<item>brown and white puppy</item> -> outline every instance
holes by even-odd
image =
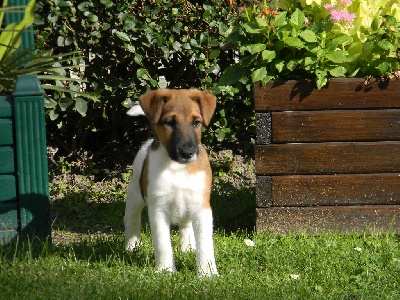
[[[170,224],[179,224],[180,242],[183,251],[196,250],[196,261],[199,275],[204,276],[218,275],[214,257],[212,213],[210,203],[210,198],[212,175],[207,153],[201,142],[202,126],[208,126],[216,106],[216,99],[211,93],[194,89],[183,90],[161,89],[146,93],[139,98],[140,106],[134,106],[128,111],[128,115],[139,115],[144,113],[152,124],[155,134],[155,138],[147,141],[140,149],[134,161],[133,166],[132,178],[127,189],[127,200],[124,220],[126,247],[130,251],[140,244],[141,230],[141,211],[147,204],[152,235],[157,271],[176,271],[170,237]]]

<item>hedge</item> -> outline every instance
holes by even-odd
[[[53,49],[57,53],[63,53],[79,50],[83,55],[78,59],[82,67],[69,75],[79,78],[86,78],[87,82],[77,83],[58,82],[59,85],[66,86],[70,89],[84,91],[99,96],[97,101],[79,97],[75,97],[56,91],[47,98],[46,104],[50,137],[66,150],[71,151],[84,148],[96,148],[107,142],[132,138],[131,133],[144,125],[139,121],[134,121],[126,116],[126,109],[137,102],[139,96],[150,89],[163,88],[182,88],[195,87],[212,91],[218,96],[218,104],[213,123],[206,131],[204,138],[207,143],[218,145],[231,141],[239,141],[244,145],[249,143],[254,133],[254,116],[250,94],[251,90],[250,82],[236,86],[219,86],[218,81],[223,70],[235,62],[234,52],[224,49],[225,39],[237,13],[237,7],[229,6],[225,1],[213,0],[200,5],[183,0],[147,0],[131,1],[127,0],[115,1],[108,0],[74,1],[55,0],[42,2],[37,11],[38,20],[35,28],[39,43],[43,49]],[[133,128],[128,123],[136,124]]]

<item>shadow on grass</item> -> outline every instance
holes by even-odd
[[[77,191],[70,191],[65,194],[64,198],[53,201],[51,209],[52,215],[52,226],[53,230],[69,231],[75,233],[106,233],[123,231],[123,218],[125,206],[125,202],[119,199],[112,202],[97,202],[89,200],[91,191],[89,190],[81,190]]]
[[[65,195],[63,199],[52,202],[52,225],[53,229],[78,233],[99,233],[124,232],[123,220],[125,205],[124,199],[118,199],[113,202],[98,202],[88,201],[90,190],[72,191]],[[235,232],[239,230],[253,231],[255,224],[255,192],[254,188],[243,187],[238,189],[233,187],[228,183],[223,183],[213,190],[211,197],[211,204],[213,209],[214,223],[215,230],[220,230],[228,232]],[[142,215],[142,227],[148,226],[148,219],[147,210],[144,209]]]
[[[228,233],[243,230],[249,232],[254,231],[255,225],[255,211],[256,207],[255,194],[255,188],[247,187],[236,188],[226,183],[225,184],[218,186],[218,190],[213,192],[211,198],[211,204],[213,209],[214,225],[215,230],[220,230],[225,231]]]

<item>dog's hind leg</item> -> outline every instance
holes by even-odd
[[[186,219],[179,223],[180,241],[180,243],[182,251],[185,252],[192,251],[196,250],[196,246],[194,233],[193,230],[192,222],[190,219]]]
[[[141,235],[141,212],[145,205],[145,203],[138,188],[138,184],[136,179],[133,177],[129,184],[127,191],[127,195],[125,213],[124,219],[125,229],[125,244],[126,250],[130,251],[134,249],[140,245]]]

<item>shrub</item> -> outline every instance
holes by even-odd
[[[328,83],[329,78],[338,77],[381,77],[386,78],[399,77],[400,57],[400,6],[398,1],[394,0],[389,1],[345,0],[337,1],[304,0],[300,1],[265,1],[255,4],[244,9],[231,31],[231,35],[227,39],[241,55],[240,63],[232,66],[224,73],[221,82],[225,84],[232,84],[243,76],[252,78],[253,83],[260,82],[264,84],[271,80],[304,79],[314,80],[319,89]]]
[[[99,96],[100,101],[91,101],[78,96],[74,97],[55,91],[49,98],[47,102],[50,138],[55,139],[69,152],[81,148],[98,147],[99,142],[118,141],[127,136],[125,131],[128,127],[126,112],[127,108],[134,104],[140,95],[150,89],[169,87],[174,88],[195,87],[214,91],[218,95],[219,101],[214,121],[205,137],[208,142],[222,142],[239,138],[243,142],[248,142],[252,135],[254,124],[251,102],[242,87],[218,87],[217,83],[221,72],[234,62],[233,52],[222,50],[227,32],[234,18],[235,10],[219,0],[213,0],[208,4],[201,6],[182,0],[149,0],[129,1],[93,0],[76,3],[72,1],[54,0],[41,5],[36,13],[43,18],[37,22],[36,29],[44,48],[49,49],[56,49],[62,53],[77,50],[82,51],[81,71],[71,74],[71,76],[87,78],[88,82],[82,84],[59,82],[73,90],[90,92]],[[132,119],[128,122],[139,122],[138,126],[143,125],[138,121]]]

